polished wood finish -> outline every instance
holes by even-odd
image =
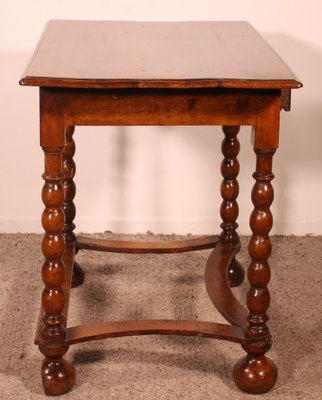
[[[198,250],[210,249],[215,247],[218,241],[218,237],[214,236],[202,237],[184,240],[180,240],[160,242],[138,242],[121,240],[123,241],[114,240],[100,239],[89,237],[78,236],[77,241],[77,247],[81,250],[92,250],[119,253],[134,253],[139,254],[154,253],[158,254],[171,253],[188,252]]]
[[[238,387],[246,392],[254,394],[260,394],[268,392],[275,384],[277,380],[277,368],[273,361],[264,356],[258,356],[249,354],[237,362],[233,370],[233,374],[234,380]]]
[[[166,126],[170,125],[174,126],[213,125],[255,125],[262,106],[262,98],[259,94],[264,92],[249,90],[240,90],[236,91],[229,89],[206,89],[194,90],[188,89],[172,90],[146,89],[116,90],[64,89],[60,88],[52,89],[45,87],[40,88],[41,107],[55,109],[61,116],[66,124],[71,125],[109,126],[156,125]],[[65,142],[64,134],[60,138],[62,147]],[[274,93],[274,90],[267,93]],[[247,113],[243,112],[247,108]]]
[[[63,230],[63,234],[65,238],[66,246],[71,245],[75,245],[76,237],[74,233],[75,226],[74,221],[73,223],[76,213],[76,209],[75,205],[73,201],[76,193],[76,187],[73,179],[75,175],[76,170],[76,166],[73,157],[75,153],[75,143],[73,139],[73,135],[75,128],[72,126],[67,126],[65,134],[65,146],[62,154],[63,168],[64,179],[63,184],[65,195],[63,206],[63,208],[65,215],[65,225]]]
[[[76,244],[76,236],[74,232],[75,227],[74,220],[76,213],[76,208],[73,200],[76,193],[76,186],[73,179],[76,172],[76,166],[73,159],[75,152],[75,143],[73,137],[75,126],[66,126],[65,139],[65,146],[62,155],[63,169],[64,177],[63,184],[65,196],[63,207],[65,215],[65,223],[63,233],[65,239],[66,247],[71,247],[70,252],[72,256],[71,264],[70,268],[72,268],[72,287],[80,286],[84,282],[85,274],[80,266],[74,259]]]
[[[171,88],[207,88],[212,87],[265,89],[297,88],[300,84],[293,74],[248,22],[179,22],[175,23],[157,22],[56,21],[49,21],[40,43],[21,81],[23,85],[84,88]]]
[[[66,343],[73,344],[83,342],[90,340],[96,340],[108,338],[128,336],[159,334],[170,335],[195,336],[205,337],[231,341],[232,342],[243,343],[244,337],[242,329],[237,326],[210,322],[179,320],[129,320],[125,321],[113,321],[84,325],[68,328],[66,332]]]
[[[228,279],[227,271],[235,255],[239,250],[239,244],[220,242],[210,255],[207,261],[205,271],[205,283],[207,292],[210,299],[216,308],[222,315],[225,319],[233,325],[236,325],[245,330],[246,324],[247,312],[243,306],[239,303],[232,293]]]
[[[266,313],[270,302],[270,295],[267,287],[271,275],[268,261],[271,251],[271,242],[269,235],[273,222],[270,206],[273,202],[274,194],[271,181],[274,177],[272,170],[272,161],[277,145],[279,113],[282,98],[276,98],[274,104],[262,111],[254,133],[254,149],[256,153],[256,170],[253,176],[256,181],[252,191],[252,201],[254,205],[254,209],[250,217],[250,225],[252,234],[248,247],[248,251],[251,258],[251,262],[248,268],[248,278],[250,285],[246,300],[249,313],[247,318],[248,324],[245,330],[245,340],[243,347],[248,354],[234,366],[234,378],[236,383],[241,389],[251,393],[265,393],[273,387],[277,379],[277,369],[273,361],[269,360],[264,354],[271,348],[271,335],[267,325],[268,317]],[[266,133],[265,141],[257,137],[262,137]]]
[[[238,235],[236,231],[238,227],[237,220],[239,212],[238,204],[236,200],[239,193],[239,185],[237,179],[239,171],[239,162],[237,158],[240,149],[240,145],[237,136],[239,130],[239,126],[224,126],[223,130],[225,137],[222,142],[222,151],[224,158],[221,164],[221,172],[224,179],[223,180],[221,186],[221,193],[223,200],[220,210],[220,214],[223,221],[221,227],[223,230],[221,234],[221,240],[228,242],[238,242]]]
[[[66,281],[64,260],[65,240],[62,233],[65,223],[65,217],[63,209],[64,193],[62,182],[64,176],[62,172],[62,148],[56,147],[43,147],[45,155],[45,171],[43,175],[45,182],[42,192],[42,198],[45,205],[45,209],[42,215],[42,223],[45,233],[42,243],[42,249],[45,259],[42,269],[42,276],[45,287],[42,293],[42,307],[44,312],[40,326],[43,343],[38,346],[45,357],[42,367],[42,382],[46,394],[56,395],[68,392],[75,382],[75,369],[63,357],[69,347],[65,342],[65,327],[66,321],[63,311],[65,304],[65,292],[63,288]],[[45,130],[47,135],[49,129],[47,125],[41,124],[41,130]]]
[[[239,185],[237,179],[239,171],[239,163],[237,157],[240,149],[240,145],[237,137],[240,127],[238,126],[224,126],[223,130],[225,137],[222,142],[222,152],[224,156],[221,166],[221,172],[224,179],[223,180],[221,186],[221,193],[223,200],[220,210],[220,214],[223,221],[221,227],[223,230],[221,234],[221,240],[226,242],[239,243],[239,238],[236,230],[238,227],[237,220],[239,212],[238,204],[236,200],[239,193]],[[240,285],[244,278],[244,270],[234,256],[227,271],[229,283],[232,287]]]
[[[45,314],[43,319],[44,325],[42,335],[48,337],[61,337],[64,333],[63,325],[65,321],[62,312],[64,304],[64,294],[62,287],[65,275],[65,268],[63,258],[65,247],[65,241],[62,232],[65,221],[62,205],[64,200],[64,190],[61,182],[64,176],[61,169],[61,157],[62,149],[50,148],[43,148],[45,155],[45,171],[43,175],[45,182],[42,192],[42,200],[45,205],[45,209],[42,215],[42,224],[46,233],[42,242],[42,250],[45,257],[45,261],[42,268],[42,276],[45,287],[42,294],[42,301]]]
[[[240,343],[247,354],[234,367],[233,376],[238,387],[249,393],[264,393],[274,386],[277,378],[276,365],[265,356],[273,341],[267,325],[268,317],[270,268],[268,262],[271,249],[269,234],[272,224],[271,204],[273,200],[272,177],[272,158],[278,146],[280,109],[290,109],[290,89],[302,86],[298,80],[249,24],[241,22],[144,23],[69,21],[50,21],[20,84],[40,86],[40,140],[45,156],[43,200],[45,207],[42,220],[45,233],[42,246],[45,259],[42,270],[44,285],[41,308],[35,341],[45,358],[42,369],[43,386],[48,395],[58,395],[68,392],[75,383],[75,369],[63,358],[70,345],[86,341],[130,335],[157,334],[203,336]],[[74,125],[222,125],[224,131],[221,193],[223,201],[221,206],[222,232],[218,241],[216,236],[196,238],[180,241],[148,243],[76,237],[74,233],[75,164],[73,160],[75,145],[73,137]],[[75,253],[82,249],[126,253],[167,253],[199,250],[213,248],[206,265],[205,274],[206,289],[210,299],[229,324],[221,324],[213,322],[158,320],[104,322],[67,328],[68,311],[71,287],[79,285],[84,281],[84,273],[75,260]],[[235,299],[231,287],[242,283],[244,272],[235,257],[241,247],[237,233],[239,152],[238,132],[240,124],[253,126],[252,142],[256,155],[255,185],[252,194],[254,208],[250,220],[252,235],[248,248],[251,262],[248,268],[249,289],[246,300],[247,310]]]

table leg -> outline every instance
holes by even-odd
[[[66,246],[69,250],[70,254],[69,260],[66,260],[66,269],[69,262],[72,267],[72,280],[71,284],[73,288],[79,286],[84,282],[85,277],[85,273],[80,266],[75,260],[76,237],[74,233],[75,225],[73,222],[76,214],[76,208],[73,201],[76,193],[76,187],[73,179],[76,171],[76,166],[73,157],[75,153],[75,143],[73,139],[73,136],[75,128],[72,126],[66,126],[66,140],[64,149],[62,154],[64,179],[63,184],[65,195],[65,199],[63,204],[63,208],[65,215],[65,224],[63,234],[65,238]]]
[[[221,225],[222,231],[220,238],[222,241],[226,242],[239,243],[239,238],[237,231],[238,225],[236,221],[239,213],[238,204],[236,200],[239,193],[239,185],[237,179],[239,171],[239,163],[237,157],[240,149],[240,145],[237,137],[240,127],[238,126],[223,126],[223,130],[225,137],[222,142],[222,152],[224,156],[221,166],[221,172],[224,179],[221,184],[221,193],[223,200],[220,210],[220,214],[223,221]],[[241,265],[234,257],[228,269],[228,279],[231,287],[238,286],[241,284],[244,278],[244,271]]]
[[[64,189],[62,183],[64,176],[62,170],[62,148],[43,146],[45,157],[45,172],[43,175],[45,182],[42,193],[42,198],[45,205],[45,209],[42,215],[42,223],[45,233],[42,243],[42,249],[45,259],[42,269],[42,275],[45,286],[42,295],[42,304],[44,312],[41,339],[39,346],[40,351],[46,356],[42,366],[42,379],[45,392],[49,395],[57,395],[65,393],[71,389],[75,382],[75,372],[74,367],[64,360],[63,356],[68,350],[69,346],[65,344],[65,317],[63,311],[65,304],[65,294],[63,288],[65,280],[65,268],[63,258],[65,250],[65,241],[62,233],[65,222],[64,212],[62,207],[64,200]]]
[[[264,393],[270,390],[276,382],[277,378],[277,369],[273,361],[272,361],[264,355],[271,348],[271,336],[267,325],[268,317],[266,313],[270,302],[270,295],[267,286],[270,279],[270,268],[268,262],[268,258],[271,252],[271,241],[269,237],[269,232],[272,226],[272,215],[270,209],[274,194],[271,182],[274,176],[272,173],[272,162],[274,150],[266,151],[257,149],[257,162],[256,171],[253,175],[256,181],[252,191],[252,201],[255,206],[250,218],[250,226],[252,231],[252,235],[249,244],[248,249],[251,260],[248,270],[248,277],[250,284],[250,288],[247,295],[247,306],[249,311],[248,320],[248,325],[245,332],[246,338],[243,348],[248,354],[235,365],[234,370],[234,378],[237,385],[243,390],[249,393]]]

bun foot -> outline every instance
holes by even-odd
[[[72,283],[71,287],[74,288],[75,288],[82,285],[85,279],[85,273],[84,271],[76,261],[74,262],[72,278]]]
[[[241,390],[250,394],[260,394],[268,392],[276,383],[278,375],[277,368],[273,361],[263,355],[257,356],[249,354],[236,363],[233,370],[233,377],[236,384]]]
[[[236,287],[240,285],[243,281],[245,276],[245,273],[243,268],[239,262],[234,258],[229,266],[227,273],[230,287]]]
[[[45,359],[42,366],[42,379],[44,390],[47,395],[55,396],[64,394],[71,390],[75,383],[76,377],[75,368],[70,364],[62,358],[58,359]]]

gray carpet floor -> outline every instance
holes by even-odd
[[[269,314],[274,343],[270,356],[279,365],[279,381],[271,393],[258,396],[245,395],[236,388],[231,377],[232,366],[244,353],[238,344],[196,337],[160,336],[144,336],[112,339],[75,345],[70,348],[67,357],[76,366],[77,382],[73,391],[61,398],[70,399],[188,399],[227,399],[231,400],[248,399],[301,399],[314,400],[322,397],[322,237],[286,237],[274,236],[273,240],[274,250],[271,258],[272,276],[270,287],[272,298]],[[204,266],[209,251],[170,255],[123,255],[82,251],[78,256],[78,260],[85,268],[87,275],[83,286],[73,290],[69,315],[69,325],[106,320],[157,318],[195,319],[224,322],[207,298],[203,281]],[[39,271],[42,260],[40,249],[41,236],[33,234],[0,234],[0,399],[44,399],[40,378],[40,365],[42,357],[33,343],[42,287]],[[245,247],[248,238],[242,237],[243,248],[238,259],[245,265],[249,264]],[[234,289],[237,298],[243,300],[248,287],[246,282],[241,287]],[[148,235],[139,237],[164,240],[168,237]]]

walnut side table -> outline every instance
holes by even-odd
[[[45,392],[49,395],[58,395],[68,392],[75,383],[75,369],[63,357],[70,345],[81,342],[120,336],[151,334],[182,335],[195,335],[240,343],[247,355],[234,366],[233,377],[239,388],[250,393],[264,393],[273,387],[277,378],[277,367],[265,354],[271,348],[271,335],[267,325],[270,296],[267,286],[270,279],[269,257],[271,250],[269,232],[272,226],[271,204],[273,200],[272,174],[272,158],[278,146],[280,109],[290,110],[290,91],[302,85],[275,53],[249,24],[244,22],[193,22],[165,23],[62,21],[50,21],[19,84],[40,87],[40,140],[45,156],[44,185],[42,195],[45,208],[41,218],[45,233],[41,247],[45,258],[42,268],[43,283],[42,303],[35,342],[45,357],[42,367],[42,379]],[[73,178],[75,173],[73,132],[75,125],[222,125],[224,131],[221,194],[223,200],[221,208],[222,230],[218,242],[214,236],[163,243],[141,243],[76,237],[74,230],[75,207],[74,203],[75,189]],[[67,323],[70,289],[84,281],[84,272],[74,260],[76,251],[83,249],[112,252],[137,253],[162,253],[190,251],[213,248],[206,265],[205,283],[209,298],[228,323],[176,320],[140,320],[107,322],[69,327]],[[237,137],[240,125],[253,126],[252,144],[256,155],[255,183],[251,194],[254,210],[250,217],[251,237],[248,248],[251,261],[248,270],[249,289],[246,300],[247,311],[234,297],[230,287],[240,285],[245,273],[235,257],[240,247],[237,229],[238,205],[236,201],[239,189],[237,180],[239,143]]]

